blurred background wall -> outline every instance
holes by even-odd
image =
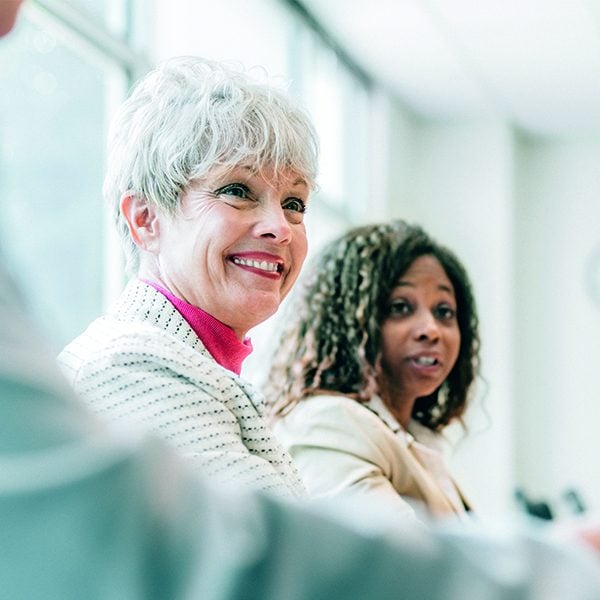
[[[120,250],[101,204],[105,133],[110,115],[132,84],[156,62],[177,54],[196,54],[262,68],[288,88],[311,112],[322,140],[320,190],[312,200],[307,219],[312,255],[325,240],[354,224],[400,217],[417,221],[460,256],[474,281],[482,328],[483,373],[467,419],[467,432],[454,428],[455,449],[449,457],[458,479],[483,515],[512,510],[515,487],[551,502],[557,512],[568,511],[563,493],[574,487],[589,507],[598,508],[600,489],[597,383],[600,339],[600,10],[597,0],[396,0],[144,0],[29,0],[14,35],[3,42],[0,64],[0,244],[18,278],[23,282],[28,301],[57,350],[80,331],[116,296],[124,280]],[[252,332],[256,350],[243,374],[260,384],[277,317]]]

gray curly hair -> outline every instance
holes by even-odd
[[[464,413],[469,391],[479,369],[479,337],[477,312],[470,282],[465,269],[453,253],[430,238],[420,227],[399,221],[356,228],[329,244],[312,264],[282,319],[283,326],[266,387],[267,398],[273,418],[286,414],[294,405],[310,395],[331,392],[342,393],[359,401],[367,401],[377,388],[375,367],[381,348],[381,325],[386,316],[386,308],[390,294],[401,277],[416,259],[424,255],[431,255],[439,260],[453,286],[457,303],[457,318],[461,336],[461,343],[457,360],[443,385],[431,395],[417,400],[413,409],[413,418],[433,430],[439,430]]]
[[[181,194],[192,181],[204,177],[214,168],[231,169],[242,164],[260,172],[269,166],[278,171],[287,167],[304,178],[309,188],[314,188],[317,170],[318,150],[317,135],[309,118],[288,96],[273,85],[256,81],[243,71],[221,63],[196,57],[178,57],[167,61],[143,78],[117,112],[110,126],[108,148],[107,172],[104,184],[104,195],[118,228],[126,252],[129,272],[135,272],[139,265],[138,252],[118,207],[124,194],[138,196],[173,214],[179,205]]]

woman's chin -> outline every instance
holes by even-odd
[[[272,295],[265,295],[257,297],[253,294],[246,297],[242,302],[238,303],[236,308],[231,311],[238,325],[237,330],[242,328],[249,330],[259,325],[268,319],[276,313],[280,305],[280,300],[279,296],[275,297]]]

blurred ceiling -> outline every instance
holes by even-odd
[[[302,4],[359,65],[376,80],[391,91],[412,111],[427,118],[448,120],[499,116],[525,132],[543,136],[583,136],[600,134],[600,0],[302,0]]]

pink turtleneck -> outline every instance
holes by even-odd
[[[243,361],[253,350],[250,338],[245,338],[242,342],[238,339],[232,329],[203,310],[176,297],[171,293],[154,282],[146,280],[141,280],[155,289],[168,299],[187,322],[198,336],[217,363],[240,376]]]

